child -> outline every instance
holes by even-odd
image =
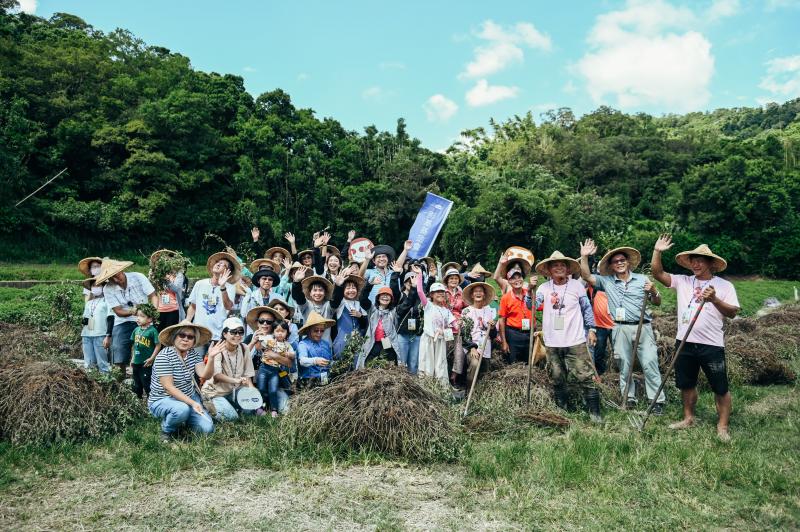
[[[446,290],[445,286],[438,282],[431,285],[429,292],[430,300],[425,296],[420,266],[415,264],[412,269],[416,275],[417,291],[424,310],[424,327],[422,337],[420,341],[419,362],[419,372],[433,377],[441,381],[445,386],[449,385],[449,378],[447,364],[447,342],[454,340],[454,327],[456,323],[456,319],[447,307]]]
[[[150,396],[151,367],[161,347],[158,337],[158,332],[153,322],[158,319],[159,313],[153,305],[146,303],[137,306],[136,317],[137,326],[130,337],[133,343],[133,354],[131,362],[133,381],[133,390],[140,399],[143,397],[143,392]]]
[[[289,367],[293,364],[295,357],[295,352],[288,340],[289,328],[287,321],[279,320],[274,323],[272,335],[261,336],[257,349],[260,348],[262,359],[257,378],[257,386],[263,395],[267,395],[269,400],[272,418],[278,417],[279,405],[279,396],[278,392],[280,376],[283,367]]]
[[[96,368],[103,373],[109,373],[110,367],[108,348],[111,342],[111,336],[114,320],[113,314],[110,310],[104,298],[102,286],[94,285],[94,281],[90,278],[83,282],[84,289],[87,293],[82,320],[83,326],[81,333],[85,369]]]

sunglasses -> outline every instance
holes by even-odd
[[[194,335],[190,334],[182,333],[178,333],[177,336],[178,338],[186,340],[195,340],[196,337]]]
[[[257,321],[258,323],[263,325],[266,324],[273,324],[275,320],[263,319],[258,319]]]
[[[235,336],[240,336],[244,335],[244,329],[242,328],[238,328],[240,329],[230,330],[229,329],[228,333]]]

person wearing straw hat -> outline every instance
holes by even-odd
[[[213,420],[203,405],[201,394],[195,376],[204,379],[209,379],[213,376],[214,366],[225,348],[224,343],[217,344],[208,351],[208,364],[203,363],[203,357],[194,346],[207,344],[211,339],[213,333],[206,327],[185,321],[179,324],[168,327],[159,333],[159,341],[163,347],[156,357],[153,364],[150,393],[148,397],[148,408],[153,416],[162,419],[161,430],[161,439],[168,443],[185,423],[193,431],[206,434],[214,431]]]
[[[394,249],[387,245],[378,245],[371,250],[367,251],[366,260],[361,264],[359,275],[365,278],[367,282],[372,286],[370,293],[369,298],[374,304],[379,290],[384,287],[391,288],[390,282],[392,270],[391,271],[390,263],[395,260],[396,255]],[[408,253],[413,246],[412,240],[406,240],[402,251],[396,262],[402,266],[404,265]],[[367,269],[371,261],[375,267]]]
[[[609,312],[614,322],[612,333],[612,343],[615,357],[620,361],[620,390],[624,393],[629,372],[629,365],[634,363],[637,355],[645,377],[645,384],[648,401],[652,402],[655,394],[661,384],[661,375],[658,362],[657,348],[651,322],[652,317],[646,307],[636,355],[632,351],[645,298],[655,305],[660,305],[661,301],[660,293],[646,275],[634,273],[641,261],[640,251],[630,247],[619,247],[609,250],[597,264],[598,275],[593,275],[589,268],[589,256],[596,253],[597,247],[592,239],[586,239],[581,246],[581,277],[594,287],[605,292],[608,300]],[[633,380],[628,388],[627,406],[634,409],[637,403],[635,392],[636,384]],[[666,397],[662,390],[653,409],[653,415],[662,415]]]
[[[324,277],[316,275],[305,277],[307,268],[303,266],[296,271],[294,281],[292,287],[292,296],[297,305],[297,308],[306,322],[312,313],[316,313],[322,316],[326,319],[332,319],[334,315],[331,299],[333,294],[333,283]],[[332,340],[331,331],[327,328],[324,332],[324,339],[329,342]]]
[[[513,263],[507,268],[500,269],[505,273],[509,290],[503,294],[500,301],[499,312],[500,319],[498,325],[503,352],[507,354],[509,363],[521,362],[527,365],[529,356],[531,328],[533,315],[530,308],[525,305],[524,301],[530,290],[535,289],[538,281],[536,274],[530,275],[528,289],[524,285],[524,276],[530,273],[531,268],[526,261],[518,261]]]
[[[159,331],[169,326],[179,323],[185,319],[185,308],[184,304],[185,292],[188,288],[188,280],[183,270],[169,272],[165,276],[165,290],[157,294],[159,304],[157,308],[159,312],[159,319],[156,326]],[[175,256],[176,252],[165,249],[161,249],[151,254],[149,262],[151,272],[150,276],[152,279],[152,273],[162,255],[171,256]]]
[[[335,309],[336,327],[336,334],[333,344],[334,357],[339,358],[345,347],[347,341],[354,333],[364,334],[368,324],[368,311],[359,300],[359,295],[366,285],[365,279],[352,273],[356,268],[347,267],[333,277],[334,287],[332,305]]]
[[[103,294],[103,287],[95,284],[93,278],[87,278],[82,284],[84,290],[89,292],[89,299],[85,300],[82,322],[81,338],[84,361],[84,368],[89,369],[96,368],[102,373],[110,373],[109,349],[111,342],[114,320],[114,314],[109,308]]]
[[[446,293],[447,305],[453,315],[457,320],[454,340],[448,343],[448,351],[453,353],[453,358],[451,367],[450,380],[451,384],[455,386],[461,384],[460,380],[464,372],[465,366],[465,358],[460,331],[461,317],[462,311],[465,305],[461,285],[463,279],[462,275],[458,269],[458,263],[447,263],[443,268],[444,273],[442,281],[446,288]]]
[[[237,317],[230,317],[224,321],[221,336],[221,355],[214,357],[212,377],[205,381],[201,389],[201,395],[204,401],[210,401],[214,407],[216,420],[236,420],[242,410],[236,400],[236,392],[243,387],[256,388],[254,383],[255,371],[252,358],[248,353],[243,343],[245,331],[243,322]]]
[[[676,334],[676,348],[685,334],[690,322],[703,300],[710,304],[703,305],[679,358],[675,363],[675,383],[681,391],[683,407],[683,420],[669,426],[674,429],[684,429],[695,425],[695,408],[698,397],[696,386],[699,370],[702,369],[714,394],[718,414],[717,433],[719,439],[725,442],[730,441],[729,426],[732,400],[728,384],[724,344],[724,318],[732,319],[739,313],[740,306],[735,288],[732,283],[715,275],[727,268],[727,261],[714,253],[704,243],[694,249],[676,254],[675,260],[679,265],[692,272],[691,276],[665,273],[660,256],[674,245],[669,234],[663,234],[655,243],[652,261],[652,272],[657,281],[677,292],[678,328]]]
[[[467,287],[470,283],[481,282],[485,282],[486,279],[492,276],[492,273],[486,270],[480,263],[476,263],[470,271],[464,274],[464,282],[462,283],[462,287]]]
[[[87,257],[78,262],[78,270],[83,274],[84,278],[93,278],[99,274],[101,269],[103,259],[99,257]],[[84,286],[83,291],[84,300],[88,300],[92,298],[92,291]]]
[[[121,370],[123,377],[131,356],[133,344],[131,338],[132,333],[136,326],[136,305],[148,302],[154,306],[158,304],[156,292],[153,286],[144,274],[136,272],[124,272],[134,263],[129,261],[119,261],[107,258],[103,260],[100,272],[94,280],[97,285],[105,283],[103,291],[106,302],[115,315],[111,341],[112,361]]]
[[[511,246],[504,251],[499,258],[497,266],[493,276],[501,290],[501,294],[505,294],[512,289],[511,285],[509,281],[508,273],[514,266],[523,270],[523,286],[527,291],[528,287],[524,282],[524,277],[528,276],[532,268],[535,261],[535,255],[529,250],[520,246]]]
[[[559,251],[554,251],[549,258],[540,261],[536,267],[536,272],[542,276],[549,277],[548,281],[537,288],[535,299],[535,309],[542,305],[542,326],[549,373],[554,385],[555,398],[559,407],[566,410],[568,406],[567,375],[579,383],[584,392],[584,396],[591,421],[602,422],[599,392],[593,380],[595,374],[588,347],[596,343],[596,334],[592,307],[589,301],[582,283],[570,276],[579,274],[580,266],[577,260],[565,256]],[[532,302],[526,298],[528,305]]]
[[[324,338],[324,334],[335,324],[334,320],[327,319],[318,313],[312,311],[306,320],[305,324],[299,331],[302,338],[298,346],[297,360],[300,366],[300,385],[306,388],[328,384],[328,376],[333,355],[331,343]]]
[[[234,307],[234,300],[236,296],[236,284],[239,280],[241,269],[239,262],[234,256],[227,252],[218,252],[210,256],[207,261],[207,268],[210,278],[199,280],[195,283],[188,299],[189,307],[187,313],[187,320],[207,327],[212,333],[211,341],[219,341],[224,322],[230,312]],[[209,347],[199,343],[195,348],[203,356]]]
[[[280,277],[275,271],[268,269],[262,269],[255,272],[252,278],[253,284],[256,288],[245,295],[241,305],[241,316],[246,319],[250,310],[258,306],[265,306],[273,299],[280,296],[272,289],[280,284]],[[252,332],[249,326],[246,329],[246,333]]]
[[[481,372],[486,371],[487,362],[491,357],[492,347],[491,343],[497,336],[498,332],[496,327],[497,311],[489,305],[495,296],[495,291],[492,286],[484,282],[477,281],[471,283],[463,289],[463,299],[468,306],[463,309],[462,316],[472,321],[472,327],[470,332],[471,345],[463,347],[469,351],[468,357],[467,382],[472,382],[475,370]]]

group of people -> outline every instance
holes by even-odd
[[[414,243],[406,241],[399,255],[388,245],[373,246],[356,261],[331,244],[328,232],[315,233],[310,248],[298,251],[293,234],[285,234],[291,248],[260,246],[258,229],[253,228],[253,242],[261,258],[246,265],[230,247],[207,258],[208,278],[197,280],[189,290],[186,271],[172,271],[158,281],[127,270],[133,263],[98,257],[83,258],[78,267],[86,275],[83,344],[86,366],[109,372],[112,363],[124,371],[130,366],[134,392],[146,397],[151,414],[162,419],[162,438],[169,441],[183,424],[199,432],[212,432],[215,420],[234,419],[245,413],[277,417],[287,409],[289,396],[298,390],[327,384],[334,363],[361,370],[378,358],[440,381],[444,387],[464,388],[486,370],[491,357],[502,355],[509,362],[529,363],[537,312],[541,310],[541,336],[558,406],[568,408],[567,380],[580,384],[591,421],[602,422],[597,376],[605,370],[608,340],[620,368],[620,390],[627,390],[628,407],[636,406],[635,383],[626,383],[629,368],[637,356],[644,372],[646,393],[656,415],[662,414],[665,396],[654,397],[662,382],[648,304],[660,305],[660,292],[645,275],[633,272],[641,262],[641,252],[628,246],[607,251],[592,270],[589,259],[598,252],[591,238],[582,243],[580,261],[556,251],[536,264],[532,252],[516,245],[502,254],[493,273],[476,264],[448,262],[440,266],[432,257],[408,258]],[[722,317],[735,317],[739,307],[733,284],[717,276],[727,265],[705,245],[677,254],[676,261],[693,275],[667,274],[661,266],[661,253],[673,247],[669,235],[662,235],[653,247],[652,270],[655,280],[678,293],[679,326],[676,341],[681,341],[692,319],[696,321],[676,367],[676,384],[682,391],[685,418],[671,427],[678,429],[693,426],[698,373],[702,368],[716,396],[719,438],[727,441],[731,402],[725,365]],[[160,250],[151,255],[151,268],[164,256],[177,256],[175,251]],[[351,231],[346,242],[348,251],[356,233]],[[635,343],[639,322],[644,323]]]

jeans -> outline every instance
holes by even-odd
[[[596,329],[597,343],[593,349],[593,357],[596,369],[599,375],[604,374],[607,369],[607,344],[611,335],[612,329],[597,327]]]
[[[96,366],[101,373],[108,373],[110,370],[110,365],[108,357],[108,352],[103,346],[104,336],[91,337],[85,336],[82,339],[82,346],[85,368],[88,369]]]
[[[397,334],[397,341],[399,349],[397,353],[398,365],[407,367],[410,374],[414,375],[418,373],[419,353],[419,349],[420,345],[419,338],[416,334]]]
[[[224,420],[230,421],[238,419],[237,406],[233,405],[234,397],[232,393],[226,396],[219,396],[212,399],[211,401],[217,412],[216,418],[221,421]]]
[[[135,321],[127,321],[114,325],[112,331],[112,351],[114,364],[126,364],[130,362],[133,342],[131,337],[134,329],[138,326]]]
[[[648,400],[652,401],[656,391],[661,383],[661,376],[658,361],[657,349],[651,324],[643,324],[637,353],[644,375]],[[616,324],[611,332],[615,358],[618,358],[620,367],[620,392],[624,391],[626,379],[630,364],[634,363],[633,344],[638,324]],[[630,385],[628,393],[628,399],[635,399],[635,380]],[[665,402],[665,395],[662,390],[657,402]]]
[[[278,393],[279,389],[279,376],[280,368],[262,363],[257,374],[257,387],[262,394],[262,396],[266,395],[272,411],[278,411],[280,406]]]
[[[213,422],[208,412],[203,408],[204,415],[199,414],[191,407],[187,404],[171,397],[164,397],[153,402],[149,407],[150,412],[154,416],[162,419],[161,429],[164,433],[173,434],[185,423],[193,431],[206,434],[213,432],[214,428]],[[191,397],[196,402],[202,404],[202,400],[199,394],[195,392]]]

